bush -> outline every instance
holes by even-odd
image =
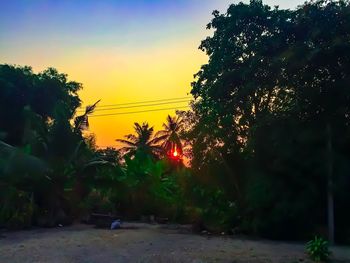
[[[104,214],[115,213],[115,205],[111,202],[109,197],[108,195],[104,195],[98,191],[94,189],[87,197],[83,202],[83,206],[85,209],[87,213],[100,213]]]
[[[212,232],[216,232],[216,233],[224,231],[230,231],[237,226],[238,214],[237,208],[234,202],[229,200],[228,196],[220,189],[207,189],[199,186],[194,188],[194,194],[196,195],[198,210],[200,213],[200,220],[204,228]]]
[[[34,205],[32,199],[28,193],[22,191],[18,191],[14,188],[9,188],[6,192],[6,196],[3,200],[2,206],[0,210],[0,225],[6,228],[14,230],[26,228],[31,226],[34,209]]]
[[[327,241],[320,237],[315,236],[315,238],[307,243],[306,246],[307,253],[309,254],[310,258],[316,262],[325,262],[329,260],[330,253]]]

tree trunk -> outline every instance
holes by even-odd
[[[332,132],[330,123],[328,123],[327,126],[327,150],[328,154],[327,167],[327,207],[328,237],[330,244],[334,244],[334,207],[333,186],[333,153],[332,136]]]

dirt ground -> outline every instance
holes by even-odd
[[[0,233],[0,263],[35,262],[65,263],[126,262],[189,262],[193,263],[208,262],[251,263],[287,263],[308,262],[303,244],[277,242],[262,240],[257,241],[227,236],[207,236],[191,234],[185,227],[154,225],[135,223],[124,223],[123,225],[126,229],[111,230],[97,229],[87,225],[75,225],[67,227],[48,229],[34,229],[25,231],[5,232]],[[350,247],[332,247],[334,262],[350,263]]]

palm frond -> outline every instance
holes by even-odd
[[[116,142],[120,142],[130,146],[134,147],[137,145],[135,143],[124,139],[116,139]]]
[[[89,125],[88,116],[93,113],[97,105],[100,101],[101,100],[99,100],[92,105],[90,105],[86,106],[85,113],[82,115],[76,117],[74,121],[74,129],[77,133],[77,131],[81,131],[89,128]]]
[[[125,136],[125,138],[132,142],[136,143],[138,141],[138,137],[136,137],[136,136],[132,134],[129,134]]]
[[[162,125],[164,129],[165,130],[169,130],[170,129],[168,125],[166,124],[168,123],[163,123]]]
[[[151,145],[157,144],[163,141],[169,137],[166,133],[165,135],[160,136],[156,136],[151,140],[149,142],[150,146]]]
[[[163,136],[164,135],[169,136],[169,131],[165,130],[162,130],[158,131],[155,135],[155,137]]]
[[[90,105],[86,106],[85,113],[85,115],[88,115],[93,113],[97,105],[100,101],[99,99],[97,102],[96,102],[92,105]]]

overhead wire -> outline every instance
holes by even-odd
[[[94,110],[94,112],[99,111],[106,111],[120,109],[138,108],[139,107],[147,107],[163,105],[169,104],[182,103],[191,101],[187,99],[185,100],[170,101],[166,102],[158,103],[144,104],[140,105],[126,106],[117,107],[105,108],[100,109],[97,107],[98,108]]]
[[[98,115],[93,114],[88,117],[95,117],[112,116],[117,115],[132,114],[148,112],[160,111],[167,110],[175,110],[189,108],[190,106],[188,105],[186,106],[182,106],[174,108],[170,108],[152,109],[139,111],[125,112],[110,113],[106,114],[96,114]]]
[[[94,111],[103,111],[121,109],[125,109],[143,107],[149,107],[170,104],[190,102],[191,97],[187,96],[189,97],[183,97],[163,99],[148,101],[143,101],[127,103],[115,104],[104,105],[98,106],[96,110]],[[90,117],[97,117],[112,116],[132,114],[161,111],[168,110],[176,110],[185,109],[191,107],[188,105],[184,106],[174,107],[172,107],[142,110],[136,111],[120,112],[101,114],[92,114],[88,116]],[[118,147],[118,145],[115,145],[111,147]],[[134,105],[132,106],[124,106],[126,105]],[[159,102],[160,103],[155,103],[155,102]],[[103,147],[107,147],[109,146],[105,146]],[[117,106],[119,107],[114,107]],[[101,108],[103,109],[98,109]]]
[[[191,96],[187,96],[185,97],[169,98],[165,99],[161,99],[145,101],[132,102],[126,103],[109,104],[103,105],[97,105],[97,108],[113,107],[118,106],[130,105],[139,104],[145,104],[157,102],[173,101],[178,100],[191,99]],[[83,109],[78,110],[81,111],[83,111]]]

